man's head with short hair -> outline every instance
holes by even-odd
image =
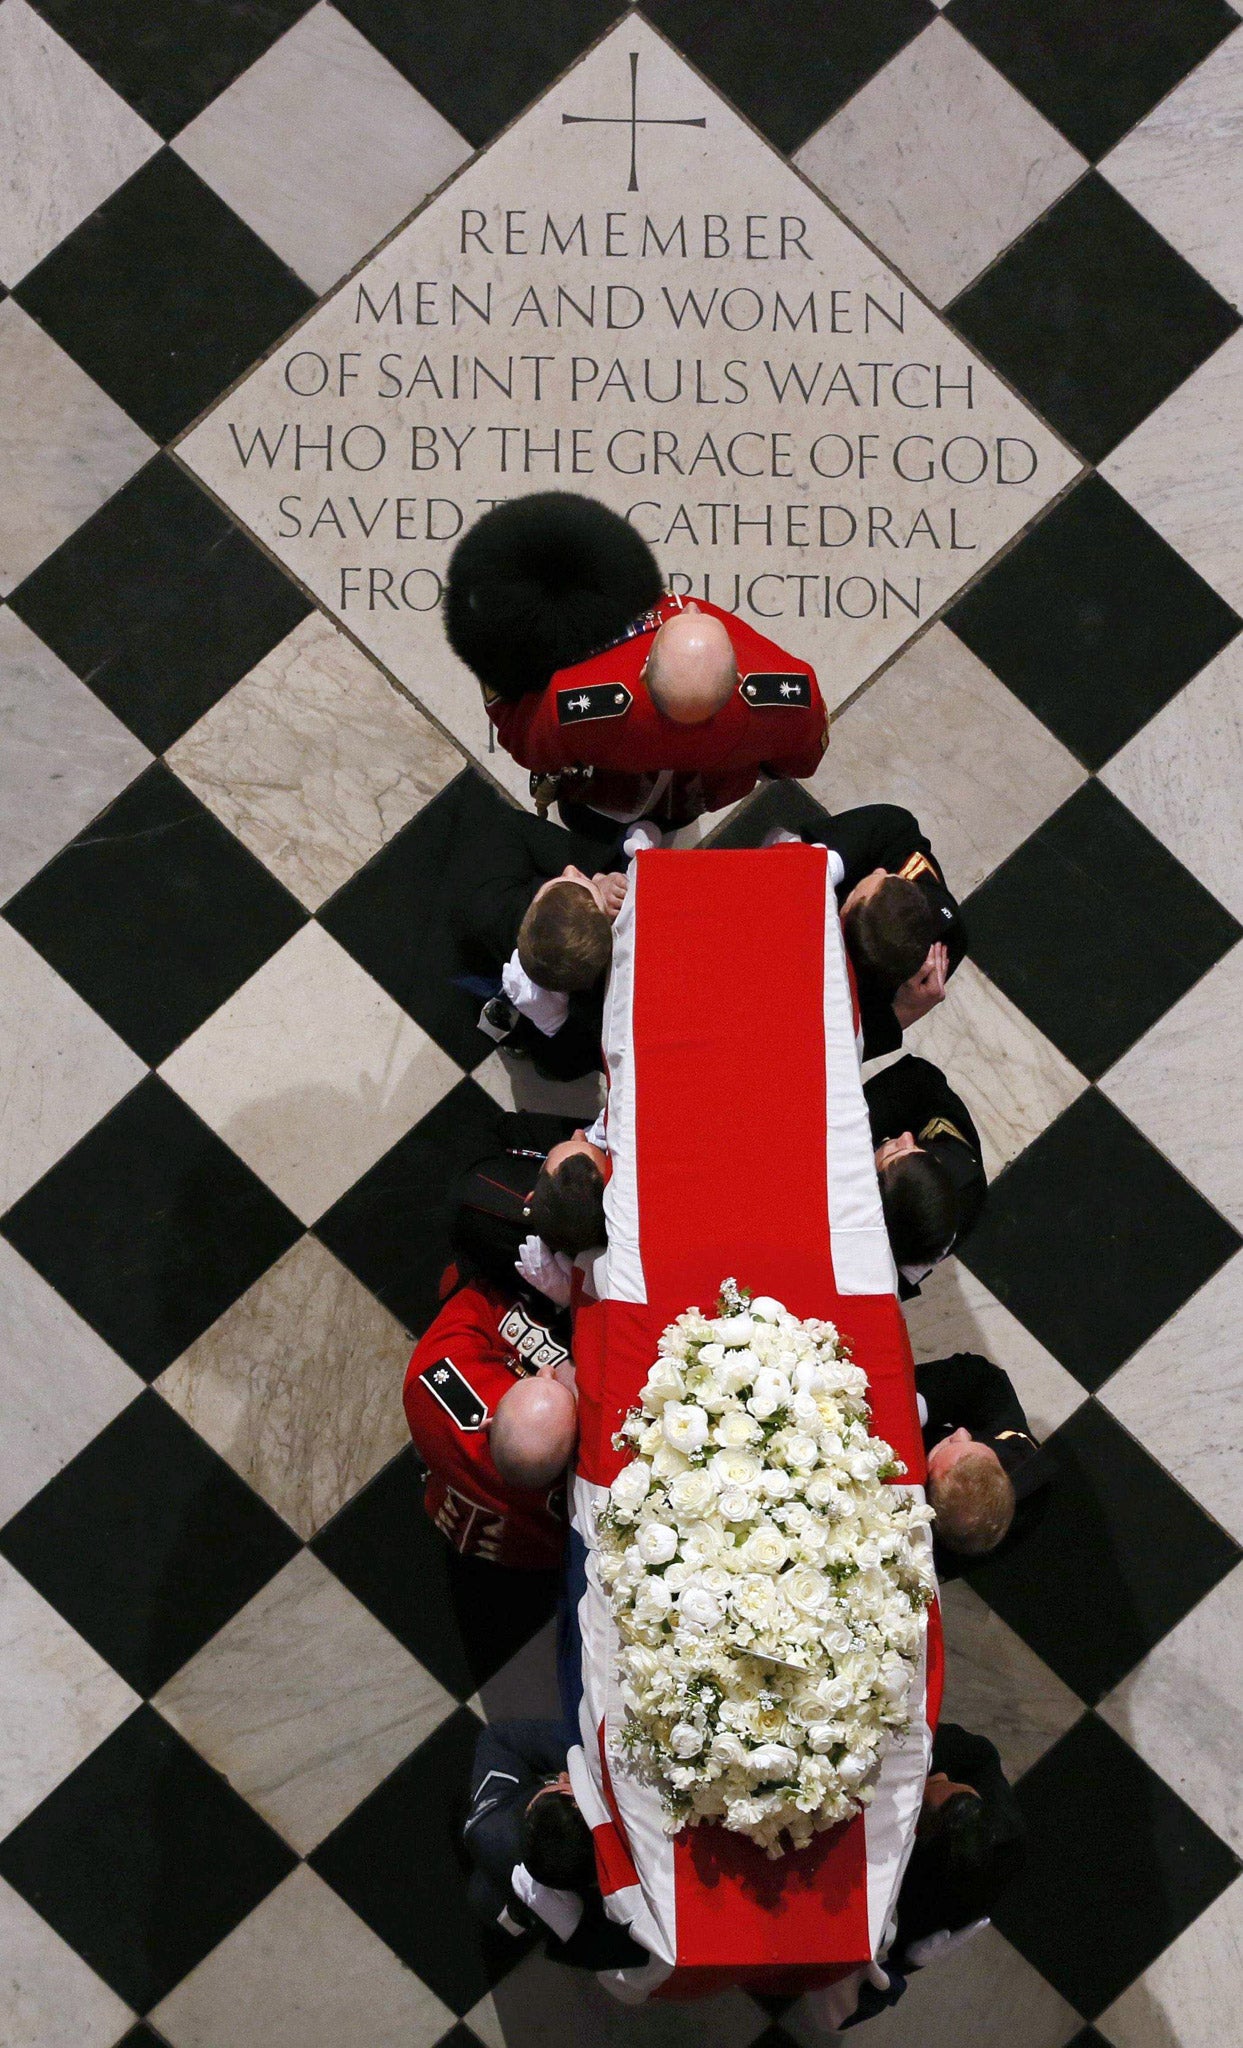
[[[1010,1529],[1015,1510],[1014,1486],[992,1447],[972,1439],[968,1431],[960,1429],[933,1447],[928,1459],[928,1498],[936,1514],[935,1532],[938,1540],[955,1553],[969,1557],[983,1556],[996,1549]]]
[[[570,1258],[605,1245],[607,1238],[604,1210],[604,1170],[608,1155],[588,1143],[582,1130],[551,1149],[529,1197],[526,1213],[532,1232],[540,1237],[551,1250],[565,1252]]]
[[[842,909],[842,923],[847,949],[855,966],[870,975],[889,998],[922,967],[941,929],[935,908],[918,884],[879,868],[863,878],[848,895]]]
[[[522,1863],[535,1881],[555,1889],[584,1894],[596,1887],[597,1875],[592,1833],[564,1778],[538,1791],[528,1804],[520,1824],[519,1839]]]
[[[543,989],[568,993],[589,989],[607,972],[611,959],[613,927],[588,878],[575,869],[567,869],[562,876],[549,880],[536,893],[519,927],[517,947],[520,964],[530,980]]]
[[[655,633],[642,676],[655,709],[674,723],[688,725],[706,722],[727,702],[738,683],[738,671],[732,643],[723,622],[691,605],[664,622]]]
[[[954,1242],[959,1224],[959,1200],[950,1176],[932,1153],[919,1147],[909,1132],[898,1139],[888,1140],[877,1149],[876,1160],[884,1219],[894,1261],[899,1268],[928,1267],[945,1256]]]
[[[577,1427],[576,1399],[570,1389],[552,1375],[543,1373],[518,1380],[502,1395],[488,1429],[489,1449],[498,1474],[505,1484],[528,1490],[549,1485],[564,1471],[573,1453]]]

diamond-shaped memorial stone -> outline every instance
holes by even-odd
[[[1069,482],[1080,462],[773,148],[640,17],[626,17],[339,288],[180,443],[180,457],[307,589],[476,756],[493,753],[478,688],[446,644],[438,607],[452,542],[496,500],[549,488],[592,494],[627,515],[651,542],[673,589],[723,605],[816,666],[830,706],[842,704]],[[487,764],[517,793],[527,780],[501,753]]]

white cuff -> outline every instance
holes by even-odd
[[[545,1923],[562,1943],[569,1940],[581,1920],[584,1908],[583,1900],[575,1892],[549,1887],[535,1880],[523,1863],[514,1866],[511,1877],[511,1886],[516,1896]]]
[[[533,982],[522,967],[516,950],[502,970],[501,981],[504,994],[522,1016],[528,1019],[544,1035],[550,1037],[560,1030],[568,1015],[569,997],[566,993],[546,990]]]

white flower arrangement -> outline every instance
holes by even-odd
[[[774,1857],[848,1818],[870,1801],[876,1769],[891,1738],[907,1725],[907,1695],[923,1642],[923,1610],[934,1593],[928,1507],[885,1481],[905,1471],[888,1444],[870,1435],[866,1377],[831,1323],[795,1317],[772,1297],[751,1297],[727,1279],[713,1319],[692,1308],[664,1330],[641,1396],[613,1442],[634,1451],[597,1515],[598,1567],[620,1636],[619,1673],[626,1718],[618,1763],[655,1782],[663,1797],[668,1832],[709,1820],[749,1836]]]

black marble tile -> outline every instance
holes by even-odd
[[[528,1951],[532,1941],[482,1927],[471,1914],[466,1897],[468,1866],[460,1836],[465,1814],[469,1770],[481,1723],[461,1707],[311,1854],[307,1862],[456,2014],[468,2012]]]
[[[1098,769],[1239,631],[1240,619],[1222,597],[1097,474],[1077,486],[946,613],[946,624],[1090,769]]]
[[[1091,1089],[1079,1097],[992,1185],[982,1212],[958,1256],[1086,1388],[1095,1390],[1219,1268],[1240,1245],[1239,1235],[1104,1096]]]
[[[8,902],[4,916],[146,1061],[158,1064],[283,945],[308,919],[301,905],[164,764],[156,762]]]
[[[710,842],[713,847],[729,849],[759,848],[768,833],[779,827],[794,832],[824,829],[830,822],[830,814],[799,782],[781,780],[760,788],[752,798],[740,805],[727,821],[713,833]]]
[[[154,751],[166,749],[305,617],[312,606],[289,578],[265,557],[174,461],[163,455],[150,463],[34,571],[9,599],[12,609]]]
[[[167,149],[157,154],[36,266],[14,291],[24,308],[152,438],[165,442],[187,425],[314,303],[315,295],[180,158]]]
[[[0,1873],[126,2002],[141,2013],[159,2000],[261,1901],[298,1861],[282,1840],[150,1707],[141,1708],[116,1730],[0,1845]]]
[[[315,0],[210,0],[210,4],[186,5],[183,0],[78,0],[39,0],[39,11],[76,50],[161,134],[171,138],[306,12]]]
[[[754,0],[742,7],[725,0],[649,0],[642,10],[782,152],[793,152],[937,15],[929,0],[836,0],[827,8],[821,0]]]
[[[448,1196],[458,1175],[493,1148],[503,1112],[474,1082],[465,1079],[446,1096],[317,1222],[314,1233],[415,1334],[421,1333],[437,1314],[439,1280],[450,1258]]]
[[[412,1447],[400,1454],[348,1504],[312,1542],[313,1551],[447,1689],[464,1702],[496,1674],[550,1618],[556,1608],[557,1573],[503,1570],[457,1554],[424,1515],[418,1462]]]
[[[1088,1078],[1097,1079],[1238,941],[1241,926],[1102,784],[1087,781],[971,895],[964,908],[975,961]]]
[[[1055,1475],[1041,1516],[1020,1544],[967,1568],[971,1585],[1084,1701],[1095,1705],[1240,1560],[1240,1547],[1094,1399],[1084,1403],[1050,1439],[1048,1455]]]
[[[152,1695],[299,1550],[299,1542],[286,1525],[153,1389],[147,1389],[4,1526],[0,1551],[138,1693]]]
[[[1239,327],[1239,315],[1103,178],[1092,172],[1072,189],[946,310],[954,325],[1076,449],[1091,460],[1100,460]]]
[[[301,1225],[252,1172],[159,1078],[152,1075],[110,1112],[7,1212],[1,1227],[6,1238],[69,1303],[144,1378],[151,1380],[227,1309],[301,1234]]]
[[[1094,0],[951,0],[945,16],[1087,156],[1096,160],[1238,25],[1238,16],[1220,0]]]
[[[1088,2019],[1097,2016],[1238,1876],[1239,1860],[1155,1773],[1095,1715],[1086,1716],[1023,1776],[1017,1792],[1028,1826],[1028,1861],[1023,1877],[1008,1890],[993,1916],[999,1931]]]
[[[319,921],[456,1062],[469,1071],[496,1048],[476,1027],[481,998],[455,986],[455,979],[473,964],[465,958],[451,927],[450,866],[458,847],[486,838],[508,807],[504,798],[473,769],[464,770],[319,911]]]

